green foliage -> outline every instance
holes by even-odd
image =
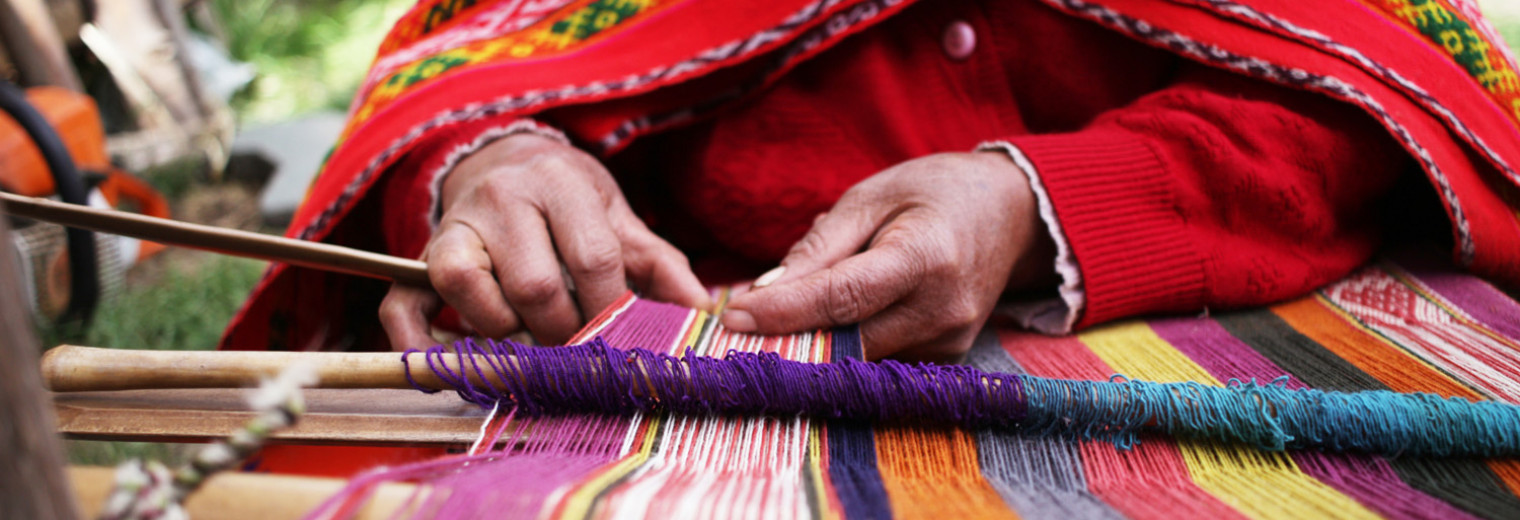
[[[193,189],[197,182],[201,181],[206,168],[205,161],[197,158],[185,157],[152,167],[146,171],[140,172],[140,176],[169,200],[180,200]]]
[[[41,329],[43,345],[51,346],[66,342],[103,347],[164,350],[205,350],[214,348],[223,330],[259,278],[266,264],[259,261],[196,252],[210,259],[203,264],[191,268],[184,265],[163,266],[163,276],[154,282],[130,285],[123,295],[102,303],[89,330],[81,331],[74,327]],[[199,445],[103,441],[68,441],[66,451],[71,464],[113,466],[131,459],[156,460],[172,465],[182,464]]]
[[[1512,0],[1479,0],[1479,6],[1489,20],[1495,27],[1510,48],[1520,54],[1520,4]]]
[[[1520,53],[1520,17],[1511,17],[1494,20],[1496,28],[1509,47],[1516,53]]]
[[[70,464],[98,466],[115,466],[130,459],[156,460],[172,467],[187,461],[192,450],[199,449],[202,445],[134,442],[95,441],[71,440],[66,442],[66,451]]]
[[[90,327],[86,331],[50,329],[42,330],[44,346],[67,342],[102,347],[165,350],[204,350],[214,348],[223,330],[261,276],[265,262],[218,255],[194,269],[168,267],[156,283],[129,286],[125,293],[103,303],[98,309]]]
[[[258,76],[252,87],[233,101],[244,121],[276,121],[314,110],[329,108],[344,109],[353,96],[381,40],[394,22],[413,2],[402,0],[212,0],[212,5],[221,22],[229,52],[234,58],[257,66]]]

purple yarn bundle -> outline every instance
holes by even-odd
[[[658,410],[693,415],[800,415],[861,421],[959,425],[974,428],[1017,428],[1039,434],[1110,440],[1122,448],[1131,445],[1140,431],[1158,431],[1181,437],[1241,442],[1270,450],[1313,448],[1393,454],[1513,456],[1520,453],[1520,439],[1513,426],[1520,423],[1520,406],[1490,401],[1473,402],[1430,394],[1402,394],[1388,391],[1338,392],[1288,388],[1278,383],[1234,382],[1225,388],[1191,382],[1077,381],[985,372],[967,366],[868,362],[848,358],[819,364],[785,360],[775,353],[728,352],[722,359],[691,354],[678,357],[642,349],[618,350],[599,337],[585,344],[561,347],[531,347],[508,342],[458,342],[452,350],[437,345],[423,354],[430,368],[466,400],[488,408],[503,400],[525,416],[561,412],[602,412],[616,414]]]
[[[585,344],[560,347],[538,347],[488,340],[484,346],[472,340],[459,341],[452,350],[438,345],[422,352],[430,368],[466,400],[488,408],[501,399],[515,405],[520,413],[535,415],[566,410],[623,414],[656,409],[688,414],[796,414],[867,421],[901,421],[1011,427],[1023,421],[1027,402],[1019,376],[1008,374],[988,374],[966,366],[907,364],[893,361],[871,362],[849,359],[837,363],[817,364],[784,360],[778,354],[730,352],[721,359],[688,353],[681,357],[641,349],[623,350],[611,347],[599,337]],[[453,369],[446,359],[465,359],[464,373]],[[476,381],[491,381],[489,386],[471,383],[472,375]]]

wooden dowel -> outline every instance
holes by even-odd
[[[286,367],[299,363],[311,366],[319,377],[318,388],[411,388],[397,353],[222,351],[165,351],[114,349],[61,345],[47,351],[41,359],[41,369],[45,387],[56,392],[183,388],[232,388],[255,386],[261,378],[273,377]],[[410,371],[418,383],[431,388],[444,389],[451,388],[436,377],[420,355],[413,355]]]
[[[44,353],[40,362],[44,387],[55,392],[73,392],[205,388],[234,388],[255,386],[261,379],[273,377],[292,364],[306,364],[319,376],[315,388],[337,389],[412,388],[399,353],[369,352],[177,351],[114,349],[68,345],[59,345]],[[465,374],[472,384],[502,389],[501,376],[486,357],[478,355],[474,361],[451,354],[441,360],[455,373]],[[455,387],[441,380],[420,353],[410,356],[409,370],[413,381],[425,388],[449,391]],[[652,391],[642,385],[631,389],[636,393]],[[515,363],[515,357],[508,355],[505,363]]]
[[[430,287],[426,266],[423,262],[334,245],[190,223],[118,211],[100,209],[0,192],[0,199],[5,202],[4,211],[13,215],[69,226],[181,246],[292,264],[311,268],[383,279],[420,287]]]

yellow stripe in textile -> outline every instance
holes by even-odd
[[[636,418],[635,421],[648,421],[637,450],[610,467],[600,472],[567,495],[560,508],[560,519],[581,519],[588,518],[598,495],[641,466],[648,460],[654,446],[656,437],[661,430],[662,416],[649,416],[645,418]]]
[[[810,421],[808,436],[808,463],[806,469],[809,474],[812,485],[813,505],[813,513],[818,518],[828,520],[843,518],[842,512],[836,509],[837,500],[832,499],[832,490],[824,468],[826,453],[823,437],[824,431],[821,421]],[[824,333],[813,334],[813,347],[810,362],[817,363],[828,363],[832,355],[832,334]]]
[[[568,494],[559,508],[561,519],[579,519],[588,518],[598,496],[612,486],[645,464],[649,459],[662,428],[663,415],[640,415],[634,418],[633,427],[638,427],[640,422],[644,422],[642,435],[636,440],[635,451],[589,479]],[[693,346],[700,334],[708,316],[707,312],[698,310],[685,331],[681,345]],[[721,301],[726,301],[727,294],[723,292]]]
[[[809,424],[808,440],[808,463],[806,469],[809,475],[812,489],[813,504],[812,511],[817,518],[824,519],[833,519],[842,518],[842,514],[831,506],[835,502],[830,499],[830,491],[827,485],[827,479],[822,470],[823,452],[821,434],[822,430],[817,423]]]
[[[1295,520],[1306,517],[1327,518],[1380,518],[1359,503],[1300,471],[1288,454],[1267,452],[1246,446],[1184,441],[1179,446],[1190,473],[1198,486],[1245,514],[1254,518]],[[1221,387],[1218,380],[1160,337],[1144,322],[1132,321],[1094,329],[1080,335],[1079,339],[1114,370],[1130,378],[1159,382],[1191,381]]]
[[[962,429],[920,428],[895,426],[878,426],[875,435],[879,471],[894,517],[906,519],[986,518],[1018,518],[1001,497],[982,476],[974,439]]]

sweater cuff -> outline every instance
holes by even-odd
[[[444,146],[449,149],[439,159],[423,172],[429,189],[430,210],[428,214],[429,236],[436,231],[442,215],[442,202],[441,191],[444,182],[455,167],[467,157],[499,139],[522,133],[531,133],[567,144],[570,142],[561,131],[532,119],[523,118],[514,120],[504,125],[488,127],[472,134],[458,136]]]
[[[1085,299],[1072,309],[1077,329],[1135,315],[1196,310],[1203,306],[1205,285],[1202,256],[1189,239],[1185,223],[1176,206],[1174,184],[1162,158],[1140,138],[1127,133],[1090,131],[1072,134],[1016,137],[1008,140],[1011,149],[1021,152],[1032,182],[1045,195],[1053,215],[1046,217],[1058,244],[1058,270],[1060,249],[1064,243],[1076,265],[1078,287]],[[1045,215],[1045,200],[1041,200],[1041,215]]]
[[[1058,289],[1058,297],[1024,302],[1014,302],[999,306],[997,313],[1011,319],[1026,328],[1045,334],[1067,334],[1071,332],[1085,305],[1085,297],[1080,269],[1074,259],[1048,194],[1037,170],[1019,148],[1006,141],[993,141],[979,144],[975,150],[982,152],[1005,153],[1025,175],[1037,203],[1037,210],[1055,245],[1056,253],[1054,269],[1061,279]]]

